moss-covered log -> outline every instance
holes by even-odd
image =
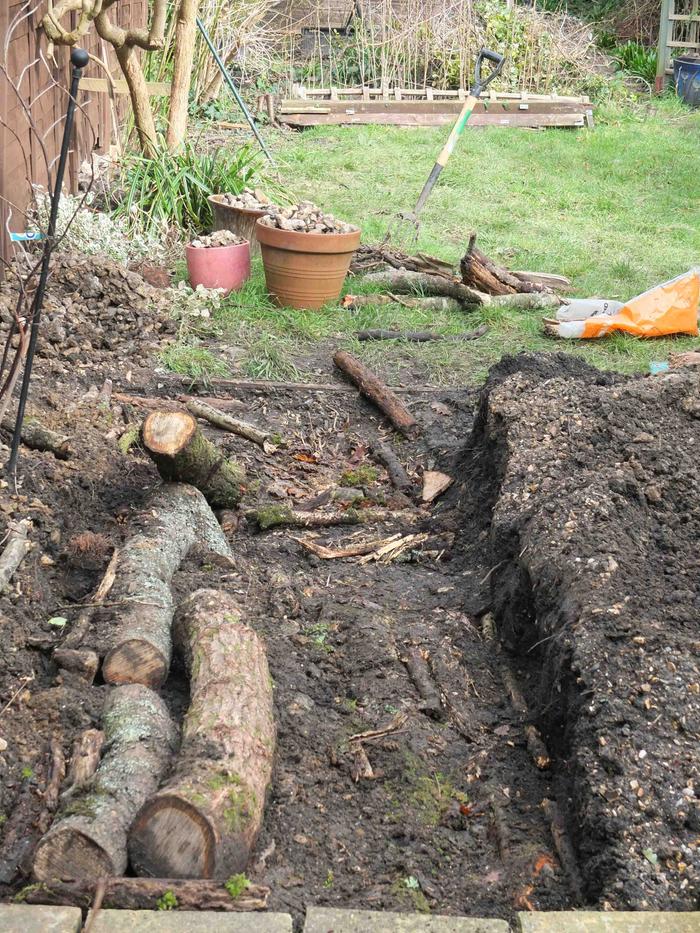
[[[190,550],[196,546],[230,558],[230,550],[222,531],[203,495],[193,487],[180,484],[170,484],[160,488],[149,498],[143,511],[134,523],[136,533],[128,540],[119,553],[115,582],[110,593],[110,610],[105,610],[108,626],[103,626],[111,644],[103,663],[103,677],[109,684],[140,683],[153,687],[161,686],[167,676],[171,657],[171,627],[174,608],[170,587],[172,577]]]
[[[225,878],[245,868],[262,823],[265,799],[271,776],[276,734],[274,719],[272,687],[264,646],[254,631],[243,624],[236,602],[227,594],[213,590],[200,590],[190,596],[177,612],[174,624],[175,643],[181,651],[191,680],[191,705],[184,721],[182,745],[174,773],[160,791],[146,802],[133,824],[129,837],[129,859],[136,872],[145,876],[187,878]]]
[[[204,436],[198,427],[196,418],[187,412],[155,411],[148,415],[142,426],[142,444],[154,461],[163,480],[188,483],[198,488],[213,508],[233,508],[241,499],[245,482],[245,472],[242,467],[224,457],[216,446]]]
[[[34,874],[40,881],[56,878],[91,879],[123,874],[127,866],[127,833],[136,812],[156,789],[171,760],[176,742],[176,733],[164,703],[156,693],[139,684],[114,688],[108,695],[103,715],[106,751],[92,781],[66,804],[51,828],[38,845],[34,859]]]

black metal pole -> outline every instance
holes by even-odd
[[[19,447],[40,323],[56,230],[60,200],[70,147],[79,87],[82,72],[89,62],[89,54],[84,50],[77,48],[71,52],[72,75],[70,93],[62,143],[54,187],[51,196],[51,209],[40,276],[32,306],[30,339],[26,358],[10,457],[6,466],[6,471],[11,474],[16,469]]]
[[[232,78],[225,64],[221,58],[201,18],[197,17],[197,27],[205,40],[222,75],[242,111],[254,134],[263,152],[271,164],[275,164],[274,159],[261,136],[253,117],[247,107]]]

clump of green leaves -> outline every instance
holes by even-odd
[[[32,768],[26,765],[21,771],[21,775],[23,779],[31,779],[35,776]]]
[[[124,162],[119,187],[123,194],[114,212],[114,217],[126,219],[131,227],[148,235],[195,233],[211,228],[213,220],[212,208],[208,200],[209,195],[223,193],[240,193],[258,174],[260,155],[247,144],[234,151],[188,143],[176,152],[170,152],[161,141],[152,157],[133,153]]]
[[[166,890],[161,897],[158,898],[156,902],[156,909],[162,911],[176,910],[178,906],[177,898],[172,890]]]
[[[636,41],[629,41],[614,48],[613,57],[619,70],[627,72],[630,76],[638,78],[650,85],[655,83],[657,68],[657,50]]]
[[[237,874],[232,876],[225,882],[224,887],[233,900],[241,896],[250,885],[250,883],[245,874]]]

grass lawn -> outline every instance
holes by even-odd
[[[417,248],[448,260],[460,259],[472,230],[478,231],[480,248],[511,268],[555,272],[571,277],[575,295],[626,299],[700,263],[700,118],[671,101],[640,109],[601,113],[594,131],[485,129],[466,131],[425,208]],[[504,353],[527,349],[566,350],[583,356],[600,367],[646,372],[650,360],[665,360],[669,352],[697,345],[697,338],[642,341],[620,335],[586,343],[558,341],[542,336],[541,312],[496,311],[465,314],[434,314],[376,306],[353,313],[330,307],[322,312],[279,311],[267,303],[260,268],[244,293],[226,301],[214,317],[221,342],[241,348],[228,371],[264,378],[318,377],[330,373],[330,350],[339,345],[353,350],[393,382],[418,380],[440,384],[458,384],[482,379],[488,366]],[[364,243],[380,242],[395,211],[411,209],[447,133],[445,129],[415,129],[371,126],[319,128],[272,138],[283,178],[295,196],[311,198],[325,209],[362,226]],[[482,323],[490,324],[490,333],[474,343],[358,344],[352,334],[361,327],[434,328],[446,332],[466,331]],[[174,368],[188,370],[188,348],[183,348]],[[354,292],[367,291],[357,279],[348,286]]]

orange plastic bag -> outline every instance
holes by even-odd
[[[614,314],[591,317],[581,321],[567,321],[556,324],[556,335],[566,338],[592,339],[602,337],[614,331],[622,331],[641,337],[648,338],[679,334],[698,335],[698,311],[700,303],[700,270],[693,269],[632,299]]]

